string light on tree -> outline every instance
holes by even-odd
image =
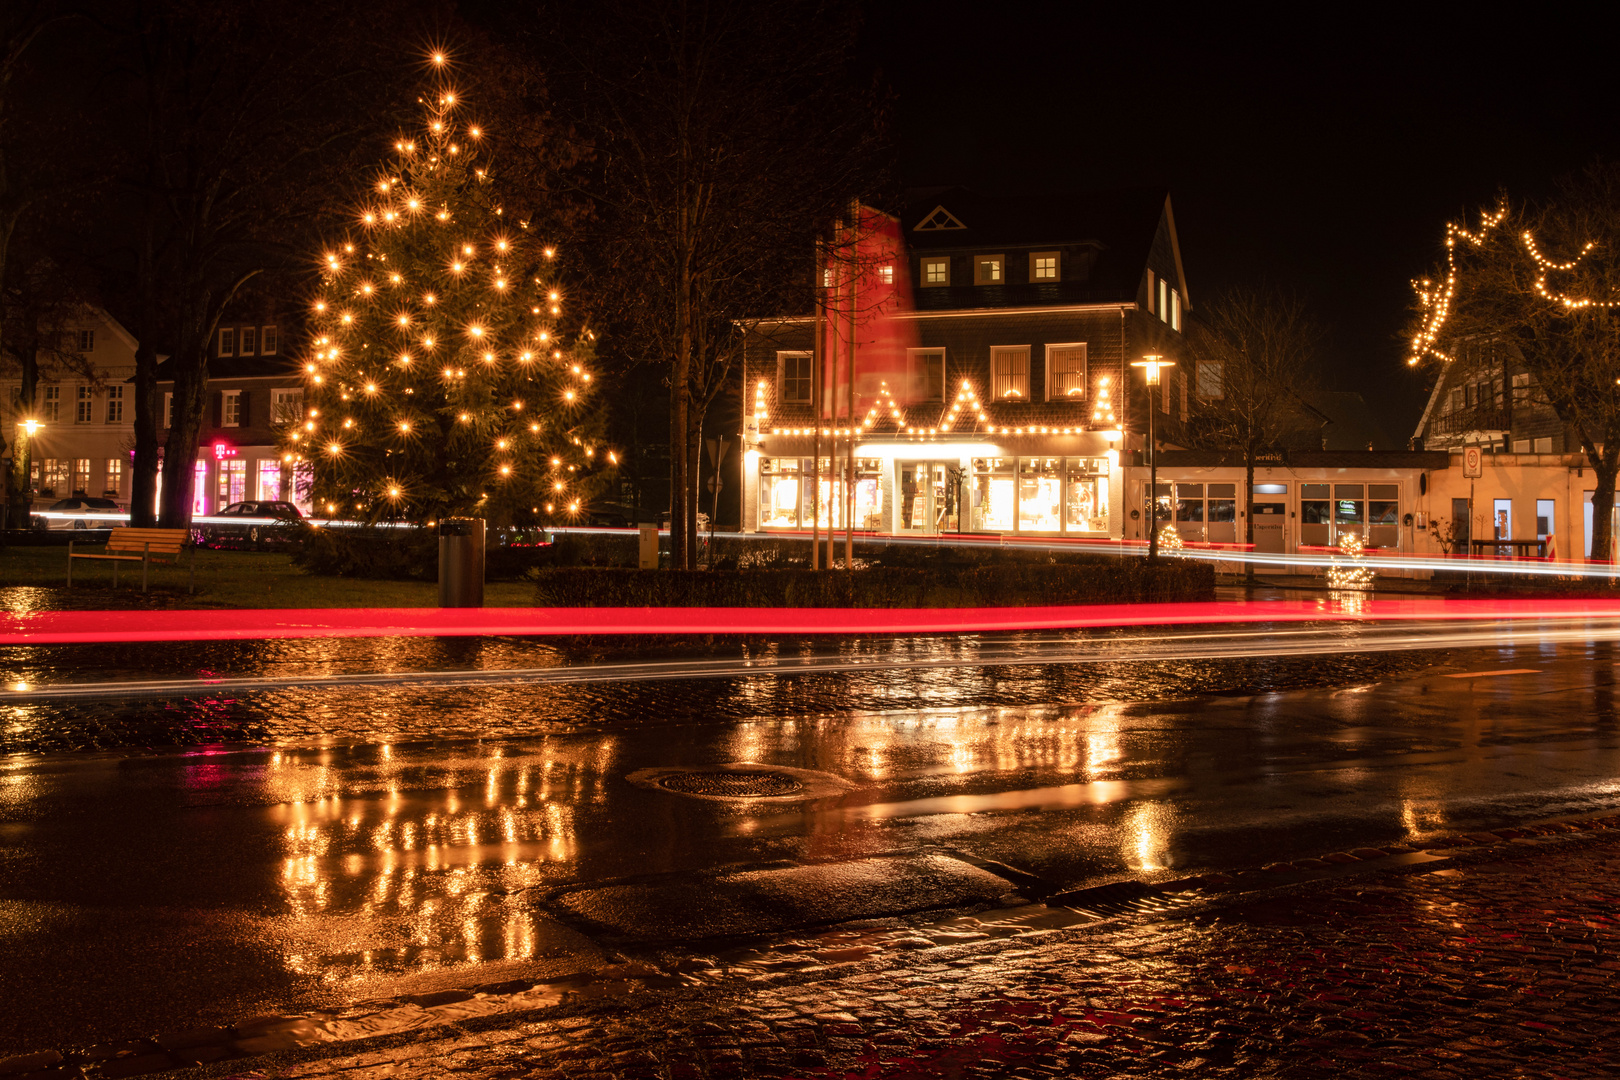
[[[1334,590],[1369,590],[1373,588],[1374,572],[1365,560],[1364,542],[1359,534],[1354,532],[1346,532],[1339,538],[1338,553],[1347,561],[1341,564],[1336,556],[1326,575],[1328,587]]]
[[[497,192],[485,127],[474,123],[449,78],[450,58],[438,50],[428,57],[437,81],[423,97],[423,132],[393,140],[394,156],[365,184],[363,202],[348,219],[354,231],[320,254],[318,294],[311,298],[311,350],[305,364],[308,416],[281,432],[287,444],[308,441],[325,450],[311,460],[313,496],[319,503],[356,504],[361,517],[425,520],[473,512],[499,525],[533,522],[546,494],[563,520],[578,513],[618,456],[598,453],[603,417],[593,397],[594,334],[566,320],[554,249],[541,245],[524,219],[514,227]]]

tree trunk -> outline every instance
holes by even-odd
[[[7,480],[7,501],[6,526],[12,528],[28,529],[31,506],[30,481],[31,438],[25,429],[19,427],[13,433],[12,468]],[[21,384],[18,392],[17,415],[36,419],[39,370],[37,335],[32,327],[26,327],[24,331],[13,335],[19,342],[17,350],[21,368]]]
[[[155,209],[149,208],[139,257],[138,274],[136,370],[134,392],[134,457],[132,466],[130,521],[134,527],[151,527],[157,524],[156,503],[159,462],[158,431],[160,424],[156,371],[158,362],[155,346],[157,331],[156,272],[153,233]]]
[[[1256,581],[1255,566],[1252,560],[1254,540],[1254,478],[1257,450],[1252,441],[1246,449],[1245,461],[1246,465],[1245,496],[1245,539],[1251,559],[1246,562],[1246,581],[1252,585]]]
[[[1620,431],[1608,431],[1600,453],[1589,453],[1588,457],[1594,469],[1596,484],[1592,499],[1593,516],[1592,559],[1605,562],[1611,560],[1613,510],[1615,498],[1616,476],[1620,469]]]
[[[162,486],[159,525],[165,528],[187,528],[191,522],[195,477],[195,464],[207,401],[207,341],[194,333],[183,335],[175,360],[175,378],[173,394],[173,420],[165,446],[162,468]]]

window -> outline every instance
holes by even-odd
[[[1531,441],[1526,439],[1512,441],[1512,452],[1516,454],[1527,454],[1531,452]]]
[[[1368,486],[1368,528],[1367,543],[1371,548],[1397,548],[1400,544],[1399,484],[1375,484]]]
[[[808,353],[778,353],[778,390],[779,402],[809,404],[812,400],[812,355]]]
[[[948,258],[924,258],[922,262],[922,285],[927,286],[946,286],[950,284],[950,263]]]
[[[262,327],[260,337],[260,353],[267,356],[274,355],[278,352],[278,328],[273,325]]]
[[[1552,453],[1552,439],[1550,436],[1533,439],[1533,452],[1537,454],[1548,454]]]
[[[238,458],[221,460],[217,464],[217,497],[221,506],[244,501],[246,497],[246,462]]]
[[[945,397],[945,351],[941,349],[908,350],[909,383],[906,401],[911,402],[943,402]]]
[[[822,270],[821,281],[822,288],[831,288],[834,282],[833,270],[829,267]]]
[[[256,355],[256,343],[257,332],[255,327],[242,327],[239,332],[239,355],[246,356]]]
[[[1312,546],[1327,546],[1330,541],[1332,514],[1331,487],[1327,484],[1300,484],[1300,497],[1301,543]]]
[[[1536,500],[1536,536],[1538,540],[1545,540],[1554,533],[1555,500]]]
[[[43,463],[41,493],[46,495],[67,494],[69,462],[67,459],[56,459],[46,458]]]
[[[95,337],[95,331],[91,329],[82,329],[75,332],[75,351],[82,353],[88,353],[94,351]]]
[[[1150,268],[1147,272],[1147,308],[1150,313],[1158,313],[1155,305],[1156,276]]]
[[[123,423],[124,385],[112,385],[106,388],[106,423],[111,424],[118,424]]]
[[[73,480],[73,486],[72,490],[74,494],[87,493],[90,486],[90,459],[74,459]]]
[[[1004,283],[1004,257],[1000,255],[976,256],[974,260],[976,285],[997,284]]]
[[[41,417],[42,421],[48,423],[56,423],[60,421],[61,401],[61,387],[57,384],[44,387]]]
[[[164,398],[164,415],[163,426],[166,428],[172,428],[174,419],[174,397],[173,393],[165,393]]]
[[[1048,371],[1047,376],[1047,400],[1082,399],[1086,395],[1086,346],[1083,342],[1078,344],[1052,345],[1047,346]]]
[[[1029,346],[1014,346],[1010,347],[995,347],[991,349],[993,386],[993,396],[999,399],[1027,399],[1029,392]]]
[[[272,389],[272,421],[276,423],[294,422],[302,418],[302,389]]]
[[[85,385],[81,385],[76,388],[76,404],[75,423],[92,423],[92,412],[94,391],[92,387]]]
[[[1170,325],[1173,330],[1180,332],[1181,328],[1181,304],[1179,290],[1171,289],[1171,298]]]
[[[222,393],[222,426],[229,427],[241,426],[241,393],[237,391],[227,391]]]
[[[1160,278],[1158,282],[1158,299],[1157,312],[1162,321],[1169,322],[1169,287],[1166,279]]]
[[[1530,398],[1529,374],[1525,373],[1512,376],[1512,401],[1515,406],[1528,405]]]
[[[236,351],[236,336],[234,328],[223,328],[218,331],[218,356],[234,356]]]
[[[1493,499],[1493,539],[1512,539],[1512,506],[1511,499]],[[1507,552],[1499,551],[1499,555]]]
[[[261,459],[258,464],[256,498],[262,501],[277,501],[281,499],[281,464],[277,459]]]
[[[1197,396],[1205,400],[1218,400],[1224,398],[1224,361],[1199,361],[1196,368]]]
[[[115,457],[106,459],[105,470],[104,495],[115,498],[121,492],[124,467],[124,458]]]
[[[891,265],[883,265],[878,268],[878,277],[881,284],[890,285],[894,284],[894,267]]]
[[[1030,255],[1030,265],[1029,280],[1034,281],[1059,281],[1059,252],[1037,252]]]

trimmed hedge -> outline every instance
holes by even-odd
[[[943,566],[935,568],[873,567],[853,571],[763,570],[668,571],[608,569],[543,569],[538,572],[537,605],[551,607],[787,607],[826,608],[982,607],[1209,600],[1214,596],[1214,570],[1212,564],[1170,559],[1150,568],[1143,560],[1107,560],[1079,563],[1017,563],[983,566]]]

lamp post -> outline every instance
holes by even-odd
[[[1150,486],[1148,504],[1149,549],[1148,558],[1150,563],[1158,560],[1158,532],[1156,524],[1157,496],[1156,473],[1156,446],[1154,414],[1155,410],[1152,388],[1160,384],[1160,368],[1175,366],[1175,362],[1165,360],[1158,354],[1146,354],[1142,361],[1132,362],[1131,366],[1143,368],[1148,390],[1148,450],[1150,469]]]
[[[6,497],[0,503],[0,530],[10,527],[11,504],[13,497],[21,497],[22,492],[27,491],[27,461],[31,451],[30,443],[33,437],[43,425],[36,419],[29,417],[17,422],[19,432],[13,447],[13,454],[10,473],[6,482]],[[22,521],[26,525],[31,506],[31,499]]]

